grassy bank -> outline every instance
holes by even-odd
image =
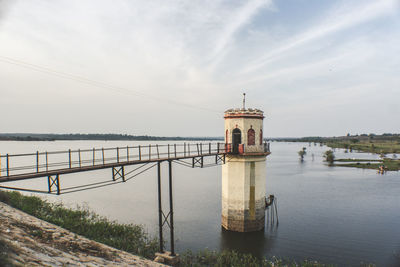
[[[400,142],[398,141],[355,141],[357,142],[351,141],[337,141],[333,142],[328,142],[327,145],[328,146],[332,148],[342,148],[346,149],[359,151],[363,152],[378,153],[378,154],[382,153],[386,154],[395,153],[400,153]]]
[[[220,252],[212,251],[205,249],[194,254],[190,251],[185,252],[182,256],[181,266],[193,267],[191,266],[204,267],[210,266],[219,267],[223,267],[228,266],[232,267],[236,266],[241,267],[332,267],[336,265],[327,265],[313,261],[308,261],[306,260],[302,262],[289,261],[285,261],[274,257],[270,259],[265,258],[261,259],[255,257],[250,254],[243,254],[228,250]],[[375,265],[365,265],[365,267],[372,267]]]
[[[147,234],[142,226],[130,224],[119,224],[102,217],[86,209],[78,209],[74,210],[65,207],[61,204],[54,204],[35,196],[26,196],[16,192],[0,191],[0,201],[4,202],[15,208],[19,209],[31,215],[59,226],[75,233],[96,241],[130,253],[152,259],[158,248],[158,243],[157,239],[151,237]]]
[[[400,170],[400,160],[396,159],[388,159],[386,158],[382,160],[355,159],[339,159],[335,160],[333,166],[348,167],[353,167],[367,169],[374,169],[378,170],[380,166],[384,166],[386,171],[396,171]],[[343,163],[337,163],[335,162],[345,162]]]

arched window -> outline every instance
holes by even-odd
[[[229,139],[228,141],[229,135],[228,134],[229,132],[227,128],[226,132],[225,141],[226,144],[229,143]]]
[[[241,133],[240,129],[236,128],[232,130],[232,151],[234,154],[238,154],[239,152],[239,144],[241,144]]]
[[[252,129],[249,129],[247,135],[248,139],[248,143],[249,147],[251,145],[255,145],[255,133],[254,129],[250,128]]]
[[[263,132],[261,128],[260,133],[260,137],[259,135],[260,140],[259,141],[261,146],[263,142]]]

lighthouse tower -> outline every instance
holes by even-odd
[[[222,226],[228,230],[240,232],[245,232],[258,231],[263,229],[265,224],[266,171],[266,156],[270,154],[268,144],[263,142],[263,122],[264,116],[262,111],[258,109],[245,108],[245,99],[243,99],[243,107],[240,109],[230,109],[226,111],[224,116],[225,122],[225,142],[228,152],[225,163],[222,167]]]

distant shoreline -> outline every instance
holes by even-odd
[[[170,137],[154,136],[140,135],[140,136],[121,134],[48,134],[14,133],[4,133],[0,135],[0,141],[74,141],[83,140],[106,141],[187,141],[206,141],[223,140],[223,137]]]

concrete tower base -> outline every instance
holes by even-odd
[[[245,232],[258,231],[263,229],[265,224],[265,207],[266,185],[266,155],[255,156],[243,155],[230,155],[226,157],[226,162],[222,167],[222,226],[228,230],[240,232]]]

